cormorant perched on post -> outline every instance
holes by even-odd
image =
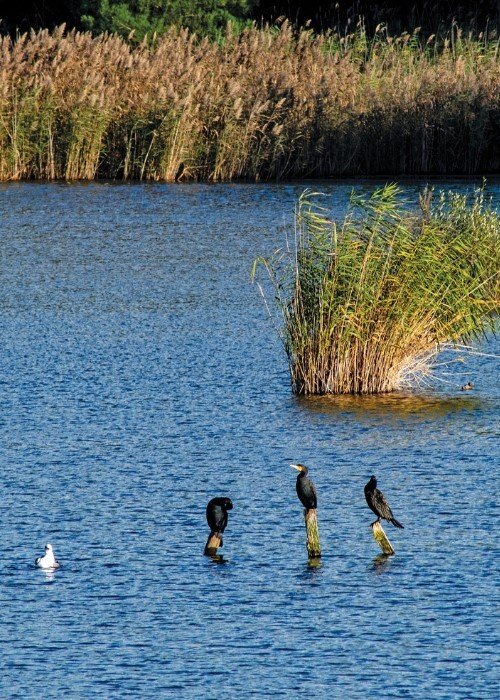
[[[382,518],[388,521],[398,528],[403,528],[404,526],[394,518],[391,509],[382,492],[376,488],[377,484],[377,480],[375,476],[372,475],[369,481],[364,488],[365,497],[368,505],[373,512],[377,515],[377,523]]]
[[[317,497],[316,490],[313,483],[307,475],[309,471],[307,467],[301,464],[291,464],[290,466],[298,470],[299,472],[296,483],[296,489],[298,497],[304,507],[308,510],[317,508]]]
[[[228,515],[227,511],[232,509],[233,507],[232,501],[228,498],[224,497],[217,497],[210,500],[206,509],[206,519],[212,534],[218,534],[220,537],[221,547],[222,545],[222,535],[227,525],[228,519]]]

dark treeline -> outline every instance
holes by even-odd
[[[373,32],[379,24],[384,23],[392,35],[420,27],[424,35],[448,30],[453,20],[464,29],[478,33],[488,28],[496,30],[500,14],[500,0],[436,0],[423,2],[386,0],[378,2],[371,0],[328,2],[324,0],[312,0],[306,3],[295,0],[18,0],[14,2],[3,0],[0,4],[0,32],[14,34],[32,29],[53,28],[63,23],[69,28],[91,31],[95,34],[105,31],[115,32],[126,37],[132,32],[137,39],[154,32],[161,34],[171,25],[183,26],[200,35],[216,36],[223,31],[229,20],[241,28],[250,21],[274,23],[278,18],[287,18],[295,27],[303,27],[309,22],[316,31],[336,30],[343,32],[355,27],[362,20],[368,32]]]
[[[267,21],[272,21],[281,15],[286,17],[297,26],[303,26],[309,20],[316,31],[336,30],[343,31],[357,25],[361,18],[368,32],[373,33],[379,24],[386,24],[391,34],[398,34],[418,27],[426,34],[448,30],[453,21],[463,28],[477,32],[483,31],[487,26],[496,27],[500,13],[500,0],[424,0],[420,2],[413,0],[358,0],[354,2],[329,2],[325,0],[312,0],[306,3],[295,0],[255,0],[253,18],[258,19],[259,13]]]

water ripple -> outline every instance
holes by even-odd
[[[0,185],[3,208],[1,285],[0,431],[3,575],[0,579],[2,676],[1,697],[37,697],[39,677],[50,677],[49,696],[92,697],[272,698],[301,697],[365,699],[371,696],[447,699],[494,698],[499,684],[495,596],[499,582],[496,497],[499,382],[494,358],[467,356],[465,369],[476,390],[462,393],[464,364],[443,383],[420,392],[369,398],[292,398],[283,354],[248,274],[253,257],[280,246],[303,183],[275,185],[45,185],[40,183]],[[295,494],[291,460],[309,464],[317,487],[323,556],[316,566],[307,561],[302,511]],[[362,486],[373,471],[405,530],[388,529],[397,556],[383,557],[372,538]],[[234,503],[219,562],[201,556],[207,535],[204,510],[210,496],[228,494]],[[330,193],[333,213],[341,213],[353,185],[371,188],[377,183],[329,182],[314,185]],[[36,570],[32,561],[49,540],[63,566],[52,573]],[[406,183],[408,197],[415,199],[421,183]],[[496,202],[500,201],[500,182],[488,184]],[[491,341],[487,352],[499,355],[498,341]]]

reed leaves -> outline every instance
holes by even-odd
[[[409,210],[397,185],[389,184],[367,197],[353,194],[347,214],[341,224],[331,221],[315,195],[307,190],[299,200],[296,217],[296,237],[293,245],[279,251],[269,260],[257,260],[252,274],[263,264],[272,282],[278,310],[282,320],[280,332],[289,361],[293,391],[298,394],[380,393],[398,389],[430,370],[431,360],[445,344],[468,342],[494,328],[495,315],[499,309],[500,217],[485,204],[482,190],[475,191],[471,201],[464,195],[441,193],[433,204],[430,191],[422,194],[419,211]]]

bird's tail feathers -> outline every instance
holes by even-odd
[[[394,518],[393,517],[390,521],[393,525],[399,528],[404,529],[404,527],[399,521]]]

